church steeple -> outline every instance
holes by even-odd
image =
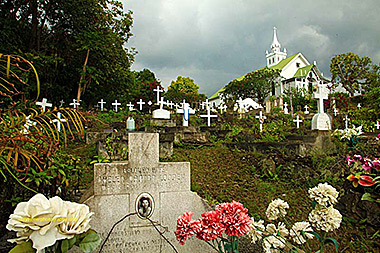
[[[281,44],[279,42],[277,38],[277,28],[275,27],[272,29],[274,30],[273,41],[271,45],[271,47],[272,51],[277,52],[279,52],[281,48]]]
[[[277,35],[277,29],[275,26],[273,29],[273,41],[271,45],[271,53],[268,53],[268,51],[266,51],[267,65],[267,67],[270,67],[275,65],[279,63],[279,62],[287,57],[287,52],[285,48],[283,52],[281,52],[281,45],[278,40]]]

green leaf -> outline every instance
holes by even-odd
[[[362,195],[361,200],[374,201],[375,201],[375,200],[370,193],[366,193]]]
[[[90,252],[92,251],[99,246],[101,242],[101,238],[100,237],[95,231],[91,230],[90,230],[86,232],[86,235],[79,244],[80,249],[84,252]]]
[[[69,243],[67,238],[66,240],[62,240],[61,243],[61,252],[64,253],[68,251],[69,249]]]
[[[34,253],[37,251],[33,248],[32,247],[32,243],[33,242],[30,241],[26,242],[19,244],[10,250],[9,253],[21,253],[19,252],[26,253]]]
[[[333,243],[335,245],[335,249],[337,253],[338,251],[339,244],[336,239],[331,238],[327,238],[324,240],[324,244],[331,243]]]

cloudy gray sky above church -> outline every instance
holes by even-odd
[[[125,9],[133,10],[134,26],[132,30],[133,36],[127,46],[136,48],[139,52],[132,68],[136,70],[147,68],[154,72],[166,88],[179,75],[192,77],[200,87],[200,91],[210,95],[233,79],[266,65],[265,50],[269,51],[273,38],[273,26],[277,27],[278,38],[282,48],[286,48],[289,56],[299,52],[303,53],[311,64],[315,59],[324,76],[330,76],[329,67],[330,60],[334,55],[350,51],[363,56],[369,56],[376,63],[380,63],[380,0],[318,0],[290,0],[286,1],[274,0],[123,0]]]

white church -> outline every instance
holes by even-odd
[[[277,69],[281,70],[281,78],[276,88],[272,92],[271,96],[281,97],[287,89],[291,88],[304,89],[307,91],[311,92],[314,86],[315,86],[319,83],[325,83],[327,84],[331,81],[322,76],[324,75],[319,70],[315,60],[312,65],[301,52],[288,57],[286,49],[281,50],[281,45],[278,40],[276,27],[274,27],[273,41],[271,45],[271,52],[266,51],[266,67],[273,69]],[[214,106],[220,104],[220,95],[224,88],[223,87],[210,97],[209,100]],[[246,77],[244,76],[234,79],[239,81]]]

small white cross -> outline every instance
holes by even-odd
[[[182,113],[184,114],[183,119],[183,126],[188,126],[189,119],[189,115],[191,114],[195,114],[195,111],[190,108],[188,103],[185,102],[185,100],[183,100],[183,105],[181,109],[178,109],[178,107],[176,113]]]
[[[219,106],[220,112],[221,114],[226,111],[227,107],[225,104],[220,104]]]
[[[345,128],[348,129],[348,121],[350,121],[350,118],[349,120],[348,115],[346,115],[345,118]]]
[[[208,100],[207,98],[206,101],[202,103],[202,108],[203,110],[205,105],[206,106],[206,110],[211,104]]]
[[[300,118],[299,120],[299,115],[297,115],[296,120],[293,120],[294,123],[295,121],[297,128],[298,129],[301,122],[303,122]]]
[[[376,127],[378,131],[380,127],[380,125],[379,121],[376,121],[375,127]]]
[[[101,110],[102,112],[103,110],[103,104],[105,104],[107,103],[103,101],[103,100],[102,98],[100,102],[97,102],[100,104]]]
[[[174,103],[171,101],[167,100],[167,103],[166,101],[167,106],[169,106],[172,110]]]
[[[308,107],[309,109],[308,105],[305,105],[305,109],[304,113],[307,114],[309,114]]]
[[[79,106],[80,105],[79,101],[78,103],[76,99],[73,99],[73,102],[68,105],[73,105],[73,108],[76,109],[78,105]]]
[[[61,108],[65,102],[63,101],[65,100],[61,100],[60,102],[60,106],[59,107]]]
[[[181,107],[182,106],[177,103],[175,103],[174,106],[176,109],[181,108]]]
[[[47,100],[48,99],[44,98],[43,97],[42,102],[36,102],[36,105],[40,105],[42,108],[42,112],[45,112],[45,108],[48,107],[52,107],[52,104],[51,103],[47,103]]]
[[[154,89],[152,90],[157,92],[157,105],[159,103],[160,99],[160,92],[163,92],[163,90],[160,90],[162,89],[158,86],[157,85],[156,89]]]
[[[217,115],[211,115],[210,112],[210,108],[211,107],[207,106],[207,114],[205,115],[200,115],[200,117],[205,117],[209,120],[207,121],[208,123],[208,127],[210,127],[211,123],[211,118],[213,117],[217,117]]]
[[[140,100],[136,103],[138,104],[140,109],[138,110],[142,111],[143,105],[144,104],[146,103],[140,98]]]
[[[163,97],[161,97],[161,100],[157,103],[160,105],[160,109],[163,109],[163,106],[167,104],[163,99]]]
[[[151,106],[153,104],[152,101],[148,101],[148,105]]]
[[[360,103],[358,103],[357,108],[360,109],[362,107]]]
[[[133,104],[130,102],[126,105],[129,109],[129,111],[133,111],[134,109],[134,104]],[[141,109],[141,106],[140,107]]]
[[[338,111],[335,106],[333,112],[334,110],[334,115],[336,118]]]
[[[29,133],[28,129],[29,131],[29,127],[37,124],[37,122],[34,122],[30,120],[31,115],[30,115],[26,117],[26,121],[24,125],[24,129],[22,131],[23,134],[27,134]]]
[[[115,112],[118,112],[118,105],[121,105],[121,103],[118,103],[116,99],[114,103],[111,104],[114,106],[115,106]]]
[[[263,116],[262,112],[261,110],[259,116],[254,116],[259,119],[260,127],[260,132],[262,132],[262,126],[264,122],[264,121],[266,118],[266,116]]]
[[[61,114],[59,111],[57,114],[57,118],[51,121],[52,122],[57,122],[57,129],[59,133],[61,129],[61,123],[66,122],[67,122],[67,120],[63,118],[61,118]]]

